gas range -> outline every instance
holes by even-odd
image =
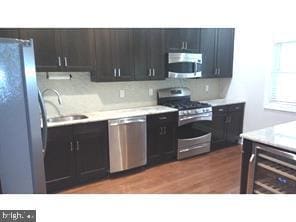
[[[199,101],[191,101],[191,93],[189,89],[184,87],[180,88],[170,88],[162,89],[158,90],[158,104],[178,109],[179,113],[179,120],[183,116],[198,115],[202,115],[208,113],[212,113],[212,108],[210,104],[198,102]]]
[[[210,112],[212,111],[212,109],[210,105],[206,103],[202,103],[197,101],[185,101],[179,100],[181,101],[170,102],[162,104],[162,105],[167,106],[178,109],[179,111],[179,115],[185,115],[198,114]]]
[[[197,155],[208,152],[210,151],[211,137],[211,132],[208,128],[208,126],[212,120],[212,107],[208,104],[195,101],[191,101],[191,93],[189,89],[184,87],[180,88],[174,88],[160,89],[157,94],[158,98],[157,103],[161,105],[167,106],[178,109],[178,123],[177,134],[178,144],[177,159],[179,160]]]

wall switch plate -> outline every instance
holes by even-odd
[[[149,96],[153,96],[154,92],[155,91],[151,88],[149,88],[148,92]]]
[[[208,92],[209,90],[209,85],[206,85],[205,88],[205,92]]]
[[[119,96],[120,98],[124,98],[125,96],[125,90],[120,90],[119,92]]]

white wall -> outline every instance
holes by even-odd
[[[270,28],[260,25],[253,24],[251,25],[241,25],[236,29],[235,38],[234,67],[234,72],[232,80],[223,79],[220,83],[221,96],[231,99],[239,98],[245,100],[246,104],[244,124],[244,132],[262,128],[289,121],[296,120],[296,113],[277,111],[264,109],[264,104],[265,78],[270,74],[272,57],[272,42],[275,31]]]

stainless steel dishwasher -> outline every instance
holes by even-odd
[[[146,165],[147,161],[146,128],[146,116],[139,116],[135,117],[124,118],[111,120],[108,121],[109,141],[109,149],[110,169],[110,173],[120,172],[121,171],[141,166]]]

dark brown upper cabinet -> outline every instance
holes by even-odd
[[[8,28],[4,29],[0,29],[0,38],[19,38],[19,30],[17,29]]]
[[[130,29],[95,29],[95,35],[96,63],[96,73],[92,77],[92,81],[126,81],[134,79],[134,70],[133,47],[133,31]]]
[[[201,28],[201,52],[203,57],[202,70],[202,76],[205,78],[223,78],[232,77],[233,65],[234,36],[234,28]]]
[[[21,29],[20,34],[21,39],[33,39],[34,41],[36,64],[37,71],[88,71],[92,72],[94,69],[94,40],[93,42],[94,35],[92,29]]]
[[[62,63],[62,58],[61,54],[62,54],[60,46],[60,37],[57,33],[58,31],[51,29],[20,29],[20,37],[23,39],[33,39],[35,56],[36,67],[37,71],[61,71]]]
[[[135,80],[161,80],[165,79],[165,61],[164,38],[164,31],[161,29],[134,29],[134,50],[135,72]]]
[[[94,34],[92,29],[67,29],[61,31],[61,46],[63,52],[62,56],[64,60],[63,66],[69,71],[93,71],[94,69],[95,58],[94,41]]]
[[[167,29],[165,30],[166,52],[170,51],[171,50],[180,50],[178,49],[185,50],[194,50],[199,51],[200,49],[200,28],[176,28],[174,29]]]

